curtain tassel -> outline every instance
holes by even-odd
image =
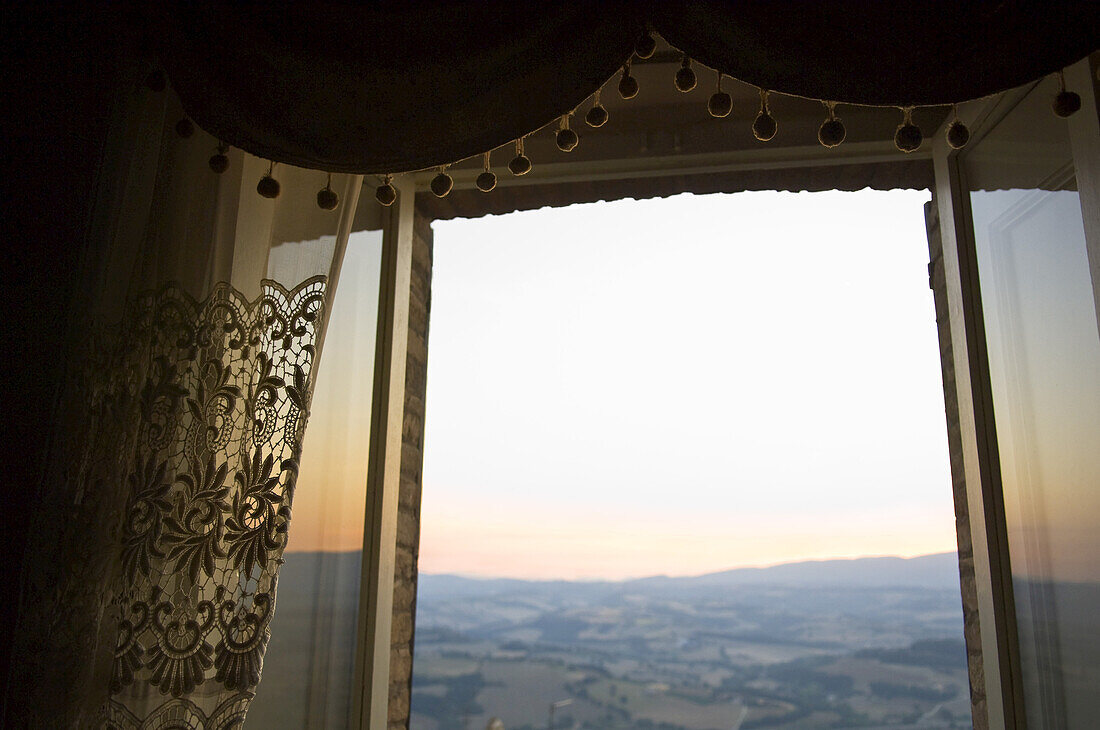
[[[185,139],[193,136],[195,129],[193,122],[188,117],[183,117],[175,124],[175,130],[178,136]]]
[[[768,102],[769,91],[765,89],[760,89],[760,109],[753,123],[752,128],[753,133],[756,139],[762,142],[770,141],[775,135],[777,131],[777,123],[770,113]]]
[[[318,207],[324,210],[333,210],[339,205],[339,197],[331,188],[331,183],[332,175],[328,172],[326,186],[318,192],[316,198]]]
[[[1081,97],[1075,92],[1067,91],[1065,84],[1064,71],[1058,71],[1060,90],[1052,102],[1052,109],[1057,116],[1063,118],[1067,118],[1078,111],[1082,106]]]
[[[691,61],[685,53],[682,58],[681,67],[677,72],[675,78],[675,85],[678,90],[683,93],[687,93],[693,90],[697,84],[697,77],[694,71],[691,67]]]
[[[600,102],[601,88],[594,93],[593,105],[585,115],[585,121],[590,127],[597,128],[603,126],[608,120],[609,115],[606,109]]]
[[[826,148],[833,148],[838,146],[844,141],[846,134],[845,127],[835,113],[836,102],[824,101],[823,103],[827,109],[828,113],[826,119],[819,128],[818,135],[819,142]]]
[[[525,155],[524,146],[524,137],[516,140],[515,145],[516,155],[508,164],[509,169],[514,176],[521,176],[526,174],[531,170],[532,164],[529,158]]]
[[[719,118],[727,117],[731,113],[733,106],[732,97],[722,89],[722,78],[723,74],[719,71],[717,77],[716,91],[711,96],[708,101],[708,111],[712,117]]]
[[[376,188],[375,195],[376,200],[383,206],[388,207],[392,205],[397,200],[397,192],[395,188],[392,184],[392,175],[387,174],[383,176],[383,182]]]
[[[440,166],[438,174],[430,181],[430,187],[434,195],[439,198],[442,198],[449,194],[453,186],[453,180],[446,172],[446,166]]]
[[[921,145],[923,141],[923,134],[919,127],[912,120],[913,107],[907,107],[902,110],[904,115],[902,124],[897,127],[894,138],[895,144],[898,149],[906,153],[910,153],[916,151]]]
[[[263,198],[274,199],[278,197],[281,191],[281,187],[277,180],[273,177],[273,168],[275,163],[272,161],[269,165],[269,170],[260,180],[257,185],[257,191]]]
[[[623,67],[622,75],[618,85],[618,90],[621,97],[625,100],[633,99],[639,93],[639,86],[637,81],[630,73],[630,62],[628,61]]]
[[[954,149],[960,149],[966,145],[970,137],[970,132],[967,126],[959,120],[957,112],[957,104],[953,104],[953,120],[946,133],[946,138],[949,145]]]
[[[163,92],[167,86],[167,80],[163,70],[158,68],[151,71],[147,76],[144,81],[145,86],[150,90],[154,92]]]
[[[225,143],[220,143],[217,147],[216,153],[209,158],[208,163],[211,170],[218,174],[224,173],[228,168],[229,164],[229,160],[226,154],[228,147]]]
[[[645,30],[636,42],[635,49],[635,53],[639,59],[648,59],[652,57],[656,48],[656,42],[649,30]]]
[[[579,140],[579,136],[574,131],[569,128],[569,118],[571,113],[566,113],[561,116],[559,129],[556,134],[556,143],[559,150],[566,152],[570,152],[577,147]]]
[[[497,182],[497,178],[490,168],[490,159],[491,151],[486,151],[483,156],[483,172],[478,175],[475,182],[477,188],[481,191],[487,193],[492,191],[496,186]]]

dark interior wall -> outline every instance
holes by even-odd
[[[2,139],[4,167],[2,182],[5,287],[4,329],[11,360],[2,405],[6,430],[2,482],[4,544],[8,555],[3,606],[11,615],[17,611],[24,555],[35,505],[40,502],[39,481],[48,453],[53,408],[65,364],[69,304],[78,285],[95,189],[123,67],[140,57],[137,24],[121,3],[106,7],[71,3],[47,4],[17,2],[4,4],[2,15],[3,92]],[[0,664],[11,669],[12,631],[8,631],[0,647]],[[17,617],[10,615],[4,625],[14,628]],[[9,706],[5,681],[5,718]]]

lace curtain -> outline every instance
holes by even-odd
[[[80,347],[71,360],[45,492],[53,498],[43,505],[20,607],[22,636],[50,638],[17,645],[21,667],[16,676],[32,725],[126,728],[239,728],[261,674],[315,373],[342,252],[351,226],[361,177],[334,176],[332,186],[342,197],[337,211],[321,211],[307,192],[325,186],[326,174],[279,165],[273,172],[288,191],[274,201],[260,197],[254,188],[269,163],[231,151],[229,171],[218,176],[206,163],[218,143],[199,131],[185,138],[174,131],[182,112],[172,94],[141,91],[122,111],[129,124],[119,138],[119,164],[104,183],[84,292],[75,293],[84,317],[76,325]]]
[[[122,582],[117,606],[122,615],[110,682],[109,727],[226,727],[242,721],[260,674],[274,602],[278,567],[285,540],[310,393],[319,325],[324,315],[324,277],[313,277],[290,290],[266,281],[260,298],[251,302],[230,286],[221,283],[210,297],[199,303],[172,284],[137,301],[126,351],[142,353],[129,381],[140,388],[121,397],[131,405],[120,445],[128,495],[121,531]]]

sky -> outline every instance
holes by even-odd
[[[592,204],[436,223],[425,425],[420,571],[531,578],[614,579],[659,574],[682,575],[805,559],[883,555],[911,556],[956,549],[942,388],[923,216],[924,190],[856,193],[745,193]]]
[[[333,306],[327,316],[327,327],[318,366],[314,370],[314,388],[292,508],[293,515],[286,551],[343,551],[362,550],[364,528],[374,362],[381,263],[381,231],[361,231],[349,236]]]

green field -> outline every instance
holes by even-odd
[[[944,730],[969,727],[969,685],[957,583],[957,561],[942,558],[943,585],[898,586],[894,566],[883,575],[884,585],[724,585],[703,580],[653,579],[628,584],[502,581],[473,581],[447,576],[435,593],[427,579],[418,606],[412,701],[414,720],[409,730],[481,730],[493,716],[501,718],[508,730],[545,730],[551,703],[570,701],[555,712],[555,730],[842,730],[880,727]]]

